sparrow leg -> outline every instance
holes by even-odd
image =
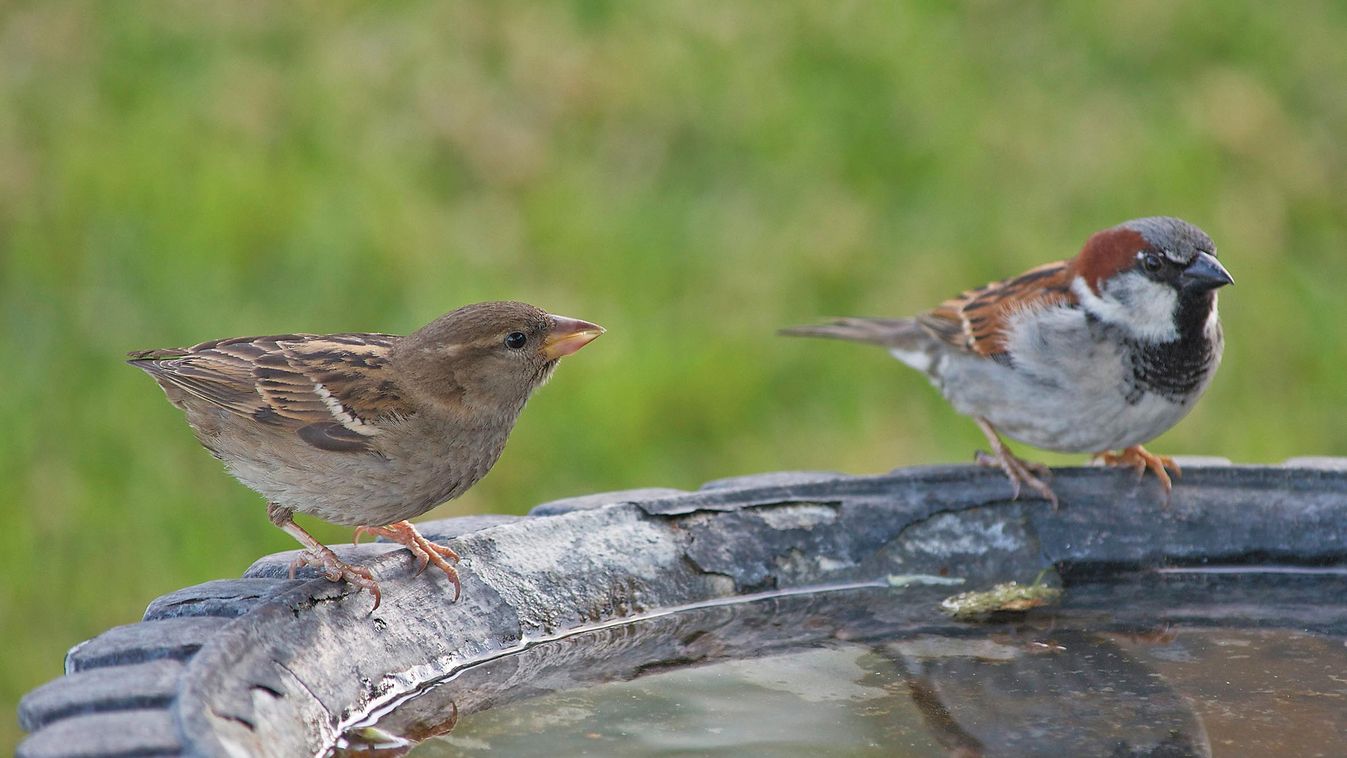
[[[1172,488],[1172,480],[1166,468],[1172,470],[1175,478],[1181,477],[1181,468],[1171,457],[1153,454],[1147,451],[1140,445],[1135,445],[1115,454],[1107,451],[1094,454],[1093,459],[1102,461],[1107,466],[1132,466],[1140,480],[1147,469],[1155,473],[1165,493],[1165,507],[1169,505]]]
[[[290,579],[294,578],[297,569],[304,566],[313,566],[321,569],[329,580],[335,582],[343,580],[358,588],[370,591],[374,598],[374,605],[371,612],[379,607],[381,600],[381,592],[369,569],[348,564],[340,560],[335,553],[314,538],[293,521],[293,511],[273,503],[268,503],[268,516],[273,523],[297,539],[305,548],[290,565]]]
[[[406,520],[383,526],[361,525],[355,529],[355,539],[364,534],[380,536],[403,545],[410,551],[418,563],[417,575],[423,572],[430,563],[444,572],[455,589],[454,602],[458,600],[461,593],[461,584],[457,571],[448,561],[459,561],[459,555],[450,548],[432,542],[423,537],[410,522]]]
[[[1018,499],[1022,483],[1027,484],[1042,497],[1051,503],[1054,511],[1058,510],[1059,504],[1058,498],[1052,490],[1040,477],[1046,478],[1050,477],[1050,470],[1046,465],[1024,461],[1011,453],[990,423],[982,418],[974,418],[995,453],[991,455],[979,451],[975,461],[980,465],[1000,468],[1010,480],[1014,491],[1013,499]]]

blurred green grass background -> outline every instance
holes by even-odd
[[[694,487],[712,477],[796,467],[872,473],[900,465],[969,460],[982,438],[917,376],[873,349],[774,338],[774,328],[840,314],[909,315],[965,288],[1073,253],[1091,231],[1140,215],[1177,214],[1207,229],[1239,284],[1221,297],[1228,338],[1226,361],[1204,403],[1152,449],[1270,463],[1297,454],[1347,454],[1343,391],[1347,200],[1347,6],[1332,1],[1298,3],[1294,12],[1253,0],[1063,4],[982,0],[955,12],[941,3],[586,2],[545,3],[0,3],[0,429],[0,628],[10,653],[0,658],[0,706],[11,713],[21,693],[59,674],[66,648],[111,626],[135,621],[153,596],[193,583],[240,574],[255,557],[295,545],[266,521],[262,500],[226,476],[147,377],[121,363],[125,350],[283,331],[411,330],[444,311],[476,299],[517,298],[606,325],[610,334],[574,358],[531,403],[495,471],[468,495],[430,515],[522,511],[545,499],[636,486]],[[307,521],[322,540],[347,540],[350,531]],[[12,719],[0,719],[0,746],[19,737]]]

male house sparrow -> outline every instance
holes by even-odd
[[[1148,453],[1141,445],[1178,423],[1206,389],[1220,361],[1223,343],[1214,290],[1234,281],[1217,259],[1214,242],[1194,225],[1170,216],[1136,219],[1092,235],[1075,258],[1035,268],[1019,276],[964,293],[910,320],[847,318],[829,324],[785,329],[784,334],[842,339],[880,345],[905,364],[924,372],[958,412],[974,417],[996,455],[979,454],[979,463],[999,466],[1011,480],[1017,498],[1024,482],[1057,507],[1057,497],[1039,477],[1048,475],[1046,467],[1016,458],[1000,439],[997,432],[1046,450],[1093,453],[1109,464],[1154,471],[1168,496],[1172,485],[1166,467],[1180,473],[1173,459]]]
[[[431,563],[445,572],[458,595],[462,587],[451,561],[459,558],[451,549],[428,541],[407,520],[465,492],[493,467],[529,395],[549,378],[560,358],[575,352],[605,331],[593,323],[554,315],[520,302],[489,302],[464,306],[437,319],[406,337],[378,333],[296,334],[216,340],[189,347],[132,352],[128,362],[153,376],[173,404],[183,410],[198,439],[236,478],[268,499],[269,519],[306,546],[293,566],[318,565],[332,582],[343,579],[374,594],[376,609],[382,596],[370,570],[343,562],[291,519],[295,510],[356,528],[356,532],[382,536],[406,546],[424,569]]]

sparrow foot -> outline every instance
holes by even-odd
[[[997,456],[979,450],[975,458],[977,465],[999,468],[1008,476],[1013,488],[1013,499],[1019,499],[1022,484],[1026,484],[1052,505],[1054,511],[1059,509],[1059,500],[1050,487],[1039,477],[1046,474],[1048,468],[1042,465],[1025,461],[1015,456],[1007,450],[1003,450]]]
[[[1181,469],[1172,457],[1152,454],[1139,445],[1135,445],[1117,453],[1106,451],[1094,454],[1092,458],[1110,466],[1129,466],[1133,468],[1139,480],[1147,469],[1154,472],[1165,493],[1165,507],[1169,506],[1172,489],[1172,479],[1167,469],[1172,470],[1175,478],[1181,477]]]
[[[459,555],[448,547],[429,541],[420,534],[410,522],[406,520],[383,526],[362,525],[355,529],[354,537],[357,541],[362,534],[380,536],[402,545],[410,551],[418,564],[416,575],[420,575],[431,563],[443,571],[455,588],[454,601],[459,599],[461,592],[461,583],[457,571],[448,561],[459,561]]]
[[[374,598],[374,605],[371,609],[371,613],[379,607],[381,600],[381,593],[372,573],[367,568],[350,565],[342,561],[329,549],[293,521],[293,510],[275,503],[268,503],[268,517],[273,523],[297,539],[305,548],[289,566],[289,576],[293,580],[297,569],[307,565],[320,568],[329,580],[335,582],[343,580],[358,588],[370,591]]]
[[[371,612],[379,607],[381,600],[381,591],[371,571],[366,568],[349,564],[342,561],[327,547],[318,544],[317,548],[309,548],[301,551],[298,556],[290,565],[289,572],[290,578],[294,579],[297,570],[302,567],[313,566],[321,569],[328,580],[335,582],[344,580],[359,589],[367,590],[374,596],[374,605]]]
[[[993,427],[985,419],[975,419],[994,450],[992,455],[979,450],[975,458],[978,465],[1000,468],[1010,480],[1013,488],[1013,499],[1019,499],[1022,484],[1026,484],[1051,504],[1054,511],[1059,509],[1059,500],[1053,491],[1042,479],[1051,477],[1050,469],[1045,465],[1022,460],[1016,456],[1006,447]]]

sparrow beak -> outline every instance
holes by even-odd
[[[555,360],[576,352],[606,331],[603,327],[586,321],[551,314],[552,326],[543,342],[541,352],[549,360]]]
[[[1188,291],[1202,292],[1215,289],[1227,285],[1233,285],[1233,278],[1214,256],[1205,252],[1199,252],[1190,264],[1183,270],[1178,279],[1181,289]]]

